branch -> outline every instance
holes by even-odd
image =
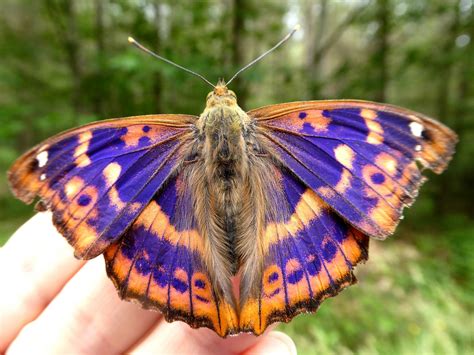
[[[346,17],[333,31],[328,37],[327,39],[315,52],[314,58],[321,58],[340,38],[345,31],[347,27],[359,17],[362,12],[366,9],[368,5],[367,4],[356,8],[351,11]]]

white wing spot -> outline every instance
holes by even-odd
[[[46,173],[45,175],[44,173],[40,175],[40,181],[44,181],[46,178]]]
[[[412,134],[417,137],[421,137],[422,133],[424,129],[423,125],[417,122],[411,122],[409,125],[410,129]]]
[[[420,151],[422,150],[422,146],[420,145],[416,145],[415,147],[415,151],[419,152]]]
[[[45,166],[48,160],[48,151],[41,151],[36,157],[37,162],[38,160],[38,166],[41,167]]]

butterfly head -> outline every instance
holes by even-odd
[[[213,91],[212,91],[207,95],[206,104],[206,108],[211,108],[217,106],[237,106],[237,98],[235,93],[227,88],[226,83],[222,80],[220,80],[215,87]]]

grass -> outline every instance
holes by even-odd
[[[0,246],[4,245],[8,239],[14,232],[19,227],[28,220],[29,217],[33,215],[33,209],[32,205],[26,205],[20,201],[14,198],[8,193],[5,197],[0,193]],[[2,182],[0,178],[0,192],[2,187]]]
[[[324,302],[317,314],[299,316],[289,324],[280,325],[279,329],[290,335],[296,342],[299,354],[461,354],[474,353],[474,320],[473,316],[474,252],[472,240],[474,233],[474,223],[457,223],[459,227],[434,234],[423,233],[415,235],[405,232],[402,238],[395,238],[382,242],[372,242],[369,262],[356,268],[359,283],[343,292],[337,297]]]
[[[9,238],[14,232],[16,230],[27,220],[27,216],[22,218],[18,218],[6,220],[0,220],[0,246],[4,245]]]

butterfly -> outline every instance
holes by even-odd
[[[37,145],[17,160],[9,171],[8,177],[14,196],[29,204],[39,195],[38,210],[52,210],[54,225],[73,247],[77,258],[90,259],[103,254],[108,275],[123,299],[136,301],[144,307],[161,311],[167,321],[181,320],[193,327],[208,327],[223,337],[241,332],[260,334],[273,322],[287,322],[300,313],[316,311],[322,301],[356,282],[354,267],[368,258],[369,238],[384,239],[394,232],[404,208],[412,204],[425,177],[421,173],[426,168],[441,174],[453,155],[457,137],[449,128],[421,114],[398,107],[366,101],[348,100],[309,101],[271,105],[246,112],[239,107],[235,93],[221,80],[208,95],[205,110],[201,115],[163,114],[130,117],[96,122],[59,134]]]

